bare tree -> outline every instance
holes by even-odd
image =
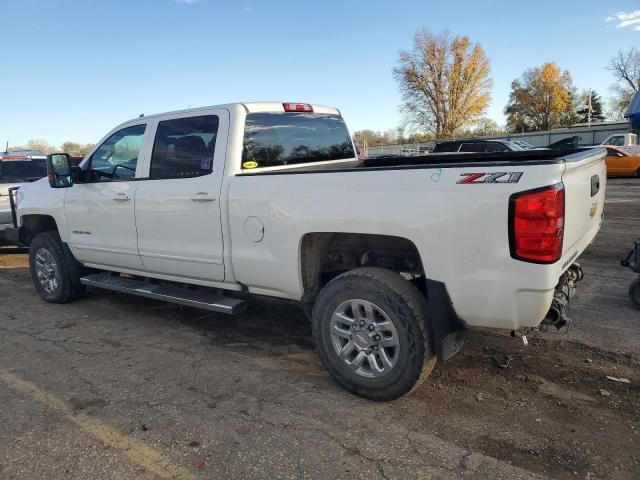
[[[609,100],[610,115],[615,118],[621,119],[634,93],[640,90],[640,51],[632,47],[628,52],[619,51],[616,56],[611,59],[607,68],[612,72],[614,77],[619,82],[611,86],[612,97]]]
[[[479,43],[473,44],[468,36],[452,36],[447,32],[435,35],[424,29],[416,33],[412,51],[400,51],[399,65],[392,71],[399,84],[403,100],[402,108],[408,124],[420,127],[440,138],[453,137],[458,129],[474,123],[486,110],[489,104],[492,81],[489,77],[489,61]]]
[[[26,148],[30,150],[35,150],[40,151],[46,154],[51,153],[57,149],[48,143],[48,142],[42,139],[32,139],[27,142]]]
[[[611,59],[608,68],[613,74],[616,80],[623,83],[623,88],[631,90],[633,92],[640,90],[640,51],[636,50],[633,46],[628,52],[619,51],[617,55]]]

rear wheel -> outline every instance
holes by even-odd
[[[424,297],[415,287],[396,273],[378,268],[358,268],[336,277],[320,292],[313,310],[313,328],[314,340],[322,360],[334,380],[349,391],[357,395],[374,400],[390,400],[398,398],[410,391],[428,376],[435,363],[425,326],[426,304]]]
[[[66,303],[82,296],[85,290],[80,281],[82,266],[71,256],[70,252],[66,252],[57,231],[47,231],[36,235],[31,243],[29,253],[30,270],[35,288],[38,293],[45,301],[53,303]]]
[[[640,309],[640,277],[631,283],[628,290],[628,294],[631,302],[636,308]]]

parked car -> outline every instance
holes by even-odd
[[[640,155],[640,147],[638,144],[638,139],[636,134],[632,133],[625,133],[623,134],[615,134],[611,135],[604,140],[601,144],[601,146],[610,147],[616,147],[619,151],[623,151],[631,155]]]
[[[575,135],[577,136],[573,136],[567,137],[552,143],[548,145],[548,149],[575,149],[579,147],[579,143],[582,137]]]
[[[600,145],[607,146],[624,147],[633,146],[637,146],[638,142],[637,135],[633,133],[625,133],[621,134],[615,134],[611,135],[604,140]]]
[[[112,129],[78,167],[71,166],[67,154],[48,156],[49,177],[21,187],[17,196],[17,227],[9,229],[12,238],[30,247],[30,268],[36,292],[47,302],[64,303],[79,298],[87,286],[147,297],[235,315],[245,309],[249,293],[298,301],[312,321],[314,343],[324,364],[337,383],[357,395],[376,400],[392,400],[408,392],[428,375],[437,358],[448,359],[462,347],[465,328],[489,328],[524,333],[542,323],[559,327],[567,323],[566,303],[582,273],[575,261],[594,238],[601,225],[606,179],[603,149],[591,149],[569,155],[551,151],[510,151],[506,153],[440,154],[359,162],[345,122],[336,108],[296,103],[244,103],[201,108],[136,118]]]
[[[444,141],[436,143],[434,148],[433,153],[458,152],[471,152],[475,153],[488,152],[496,152],[519,151],[525,150],[522,147],[513,142],[504,140],[480,140],[468,139],[470,140]]]
[[[634,155],[620,147],[607,146],[607,154],[605,159],[607,168],[607,175],[611,177],[623,176],[628,177],[640,177],[640,154]]]

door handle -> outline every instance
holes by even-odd
[[[129,201],[130,199],[131,198],[127,195],[123,193],[120,193],[114,197],[113,198],[114,201]]]
[[[199,192],[190,197],[192,201],[195,201],[208,202],[212,202],[216,200],[216,198],[210,195],[206,192]]]

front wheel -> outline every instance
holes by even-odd
[[[82,267],[71,255],[65,253],[64,248],[57,231],[46,231],[36,235],[30,245],[29,256],[30,269],[34,285],[37,292],[45,301],[53,303],[66,303],[79,297],[84,293],[84,287],[80,282]]]
[[[314,340],[322,361],[335,381],[350,392],[369,399],[382,401],[396,399],[412,390],[428,376],[435,362],[425,325],[426,313],[426,303],[422,294],[410,283],[394,272],[378,268],[364,267],[347,272],[335,278],[320,292],[314,307],[312,320]]]

